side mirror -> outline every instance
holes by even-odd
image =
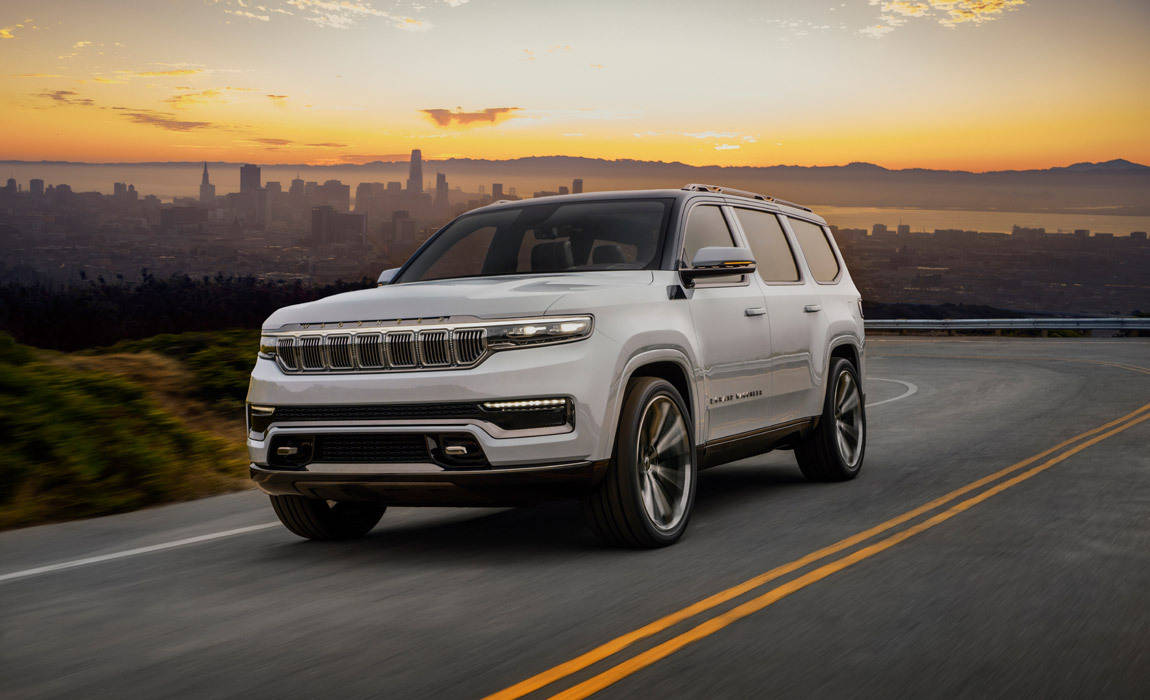
[[[394,279],[400,268],[392,268],[382,271],[377,280],[377,286],[383,286],[389,284]]]
[[[756,263],[750,250],[745,248],[715,246],[717,247],[704,247],[698,250],[690,266],[679,270],[679,274],[688,286],[692,285],[696,279],[701,278],[734,275],[748,274],[756,271]]]

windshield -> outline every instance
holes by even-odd
[[[673,199],[625,199],[525,205],[463,216],[444,229],[414,258],[396,281],[400,283],[452,278],[537,273],[555,273],[596,270],[632,270],[649,269],[657,265]]]

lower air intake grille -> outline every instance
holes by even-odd
[[[382,463],[427,462],[430,458],[425,436],[420,434],[334,434],[332,435],[316,435],[313,462],[342,463]]]

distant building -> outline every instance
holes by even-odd
[[[493,183],[491,190],[491,196],[493,201],[498,201],[504,198],[503,185],[502,183]]]
[[[433,206],[437,211],[446,211],[449,207],[449,196],[448,183],[445,174],[441,173],[436,173],[436,188]]]
[[[289,191],[289,195],[294,198],[302,198],[305,193],[305,181],[298,177],[291,181]]]
[[[209,205],[214,202],[216,194],[215,186],[210,183],[208,170],[206,162],[204,162],[201,183],[199,189],[199,200],[201,204]]]
[[[398,181],[389,181],[386,185],[386,191],[391,194],[400,194],[403,190],[403,184]]]
[[[362,244],[365,238],[366,228],[366,217],[361,214],[351,214],[338,212],[331,205],[323,205],[312,208],[311,225],[311,234],[312,242],[317,245],[350,244]]]
[[[6,183],[4,190],[10,194],[14,194],[18,192],[18,186],[17,181],[13,178],[9,178]]]
[[[197,206],[172,206],[161,209],[160,214],[160,225],[162,230],[167,233],[185,233],[198,230],[207,218],[205,210]]]
[[[413,149],[410,156],[409,171],[409,175],[407,181],[407,191],[414,194],[423,193],[422,170],[422,155],[420,149]]]
[[[269,196],[282,194],[282,186],[280,182],[276,181],[270,181],[265,184],[264,189],[268,192]]]
[[[877,223],[872,226],[872,236],[886,236],[889,232],[888,228],[885,224]]]
[[[261,188],[261,170],[259,166],[250,164],[245,164],[241,166],[240,177],[240,189],[241,193],[253,192]]]
[[[558,194],[561,195],[565,195],[569,194],[569,190],[567,186],[559,186],[558,190]]]
[[[43,179],[34,178],[29,181],[29,192],[34,196],[43,196],[45,191],[45,184]]]
[[[575,178],[572,183],[571,193],[578,194],[583,193],[584,189],[584,183],[582,178]]]
[[[117,199],[121,199],[126,197],[127,193],[127,184],[122,182],[115,182],[113,188],[113,196]]]
[[[1147,231],[1134,231],[1130,233],[1129,239],[1132,241],[1145,242],[1148,240]]]
[[[318,206],[328,205],[342,213],[348,212],[350,208],[350,186],[344,185],[340,180],[326,180],[323,185],[315,187],[311,196],[314,204]]]
[[[897,235],[901,237],[910,235],[910,226],[906,224],[899,224],[897,227]]]

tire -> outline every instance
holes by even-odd
[[[615,453],[605,475],[585,502],[585,516],[590,528],[606,544],[635,548],[652,548],[670,545],[681,537],[687,526],[695,497],[697,473],[693,424],[685,402],[673,385],[661,378],[641,377],[631,381],[627,387],[617,433]],[[655,449],[657,443],[662,443],[662,450]]]
[[[273,508],[281,523],[294,534],[307,539],[324,541],[355,539],[367,534],[378,522],[387,508],[383,505],[354,502],[337,502],[331,505],[324,500],[291,495],[279,496],[269,496]]]
[[[833,358],[827,381],[827,394],[817,428],[795,447],[795,456],[802,473],[808,480],[818,482],[843,481],[855,478],[862,467],[866,444],[866,424],[864,400],[856,368],[848,359]],[[857,432],[852,438],[851,427]]]

